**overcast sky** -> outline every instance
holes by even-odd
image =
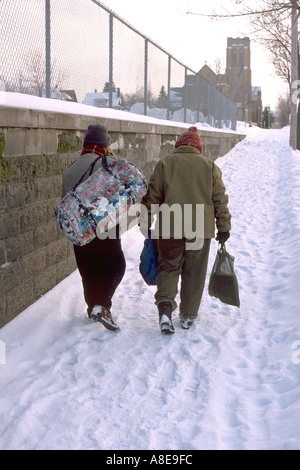
[[[284,92],[286,85],[275,74],[273,67],[268,59],[268,53],[261,44],[255,43],[254,38],[250,33],[251,31],[248,19],[238,18],[223,20],[212,20],[206,17],[185,13],[190,12],[205,14],[210,14],[213,10],[217,13],[237,13],[237,8],[233,0],[111,0],[105,0],[101,2],[108,7],[142,33],[154,41],[176,58],[197,72],[207,62],[214,70],[215,58],[222,59],[225,72],[227,37],[240,37],[249,36],[251,40],[251,56],[252,86],[262,86],[263,106],[271,105],[271,109],[275,109],[278,95]]]

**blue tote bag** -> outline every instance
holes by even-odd
[[[139,269],[142,276],[147,285],[152,286],[156,285],[156,278],[158,262],[157,240],[151,238],[151,231],[147,239],[145,239],[143,248],[142,252],[140,256],[140,262]]]

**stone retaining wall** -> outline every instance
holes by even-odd
[[[89,124],[98,122],[108,126],[114,152],[137,164],[149,178],[157,160],[168,153],[173,147],[176,139],[186,128],[147,123],[98,118],[86,116],[15,108],[0,107],[0,307],[0,327],[6,324],[26,308],[76,269],[72,245],[63,235],[57,226],[53,211],[61,197],[61,173],[80,156],[84,134]],[[201,131],[204,154],[213,160],[225,154],[246,136],[234,133]]]

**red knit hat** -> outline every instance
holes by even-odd
[[[194,147],[199,150],[202,155],[202,141],[200,135],[199,136],[197,127],[193,126],[192,126],[187,131],[180,135],[178,139],[175,144],[175,148],[177,148],[181,146],[190,146]]]

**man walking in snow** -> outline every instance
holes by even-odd
[[[163,334],[171,334],[175,332],[172,320],[172,312],[178,307],[175,300],[178,290],[178,282],[181,275],[181,282],[179,316],[182,328],[186,329],[190,328],[197,317],[201,301],[205,283],[211,239],[215,237],[215,223],[218,231],[216,239],[222,244],[230,237],[231,223],[231,215],[228,209],[228,199],[220,170],[214,162],[202,155],[202,145],[201,138],[196,127],[191,127],[179,137],[175,145],[175,150],[158,162],[150,179],[147,193],[140,202],[147,211],[141,211],[140,222],[140,228],[143,235],[147,236],[154,219],[154,206],[156,210],[156,226],[154,231],[157,235],[158,259],[156,302],[158,308],[160,329]],[[166,206],[170,208],[175,207],[180,209],[180,221],[176,212],[172,219],[168,213],[168,227],[164,225],[165,220],[161,208]],[[204,208],[204,218],[201,231],[196,222],[199,204]],[[180,231],[181,226],[189,217],[193,230],[186,233],[185,227]],[[189,211],[186,217],[184,211]]]

